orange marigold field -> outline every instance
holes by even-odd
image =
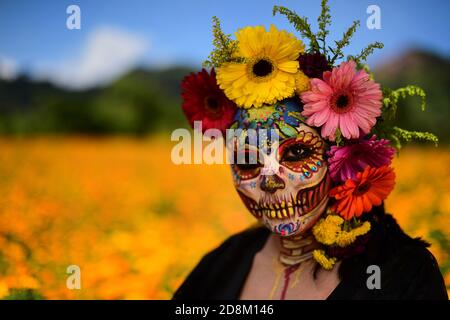
[[[128,138],[0,138],[0,297],[9,298],[24,297],[54,299],[168,299],[190,270],[206,252],[220,244],[226,237],[251,225],[254,221],[241,202],[233,187],[228,167],[224,165],[173,165],[169,155],[173,145],[165,135],[141,140]],[[410,235],[422,236],[432,244],[431,250],[436,256],[449,287],[450,279],[449,239],[450,228],[450,148],[414,148],[404,148],[394,164],[397,175],[396,189],[387,202],[387,208]],[[67,275],[66,270],[69,265],[78,265],[81,269],[81,290],[69,290],[66,285]]]

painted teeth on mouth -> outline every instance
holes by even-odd
[[[329,182],[328,182],[326,177],[316,188],[302,191],[296,196],[291,194],[288,198],[271,200],[275,202],[266,202],[260,201],[260,203],[251,205],[252,211],[256,213],[256,215],[260,216],[264,215],[268,218],[277,218],[281,219],[298,214],[300,216],[306,214],[312,209],[311,206],[321,200],[327,192]]]
[[[287,209],[289,216],[291,216],[295,213],[295,209],[291,206],[292,207],[288,207]]]
[[[271,206],[275,208],[273,209],[261,209],[262,214],[266,215],[267,218],[278,218],[280,219],[287,218],[294,215],[298,209],[298,206],[294,205],[291,204],[293,203],[287,203],[283,209],[279,206]]]
[[[305,192],[302,193],[301,203],[304,207],[305,206],[307,202],[307,197]]]
[[[281,204],[276,204],[272,203],[268,204],[262,204],[258,206],[255,206],[255,208],[259,208],[262,210],[274,210],[279,211],[283,209],[288,209],[286,208],[297,206],[297,204],[290,202],[285,202]]]
[[[256,209],[258,208],[254,206],[253,208],[250,208],[250,210],[252,213],[254,215],[258,217],[261,217],[262,215],[262,210],[260,209]]]

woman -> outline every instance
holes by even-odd
[[[412,239],[401,230],[393,217],[385,212],[383,202],[394,188],[395,176],[391,163],[395,150],[390,140],[377,138],[383,136],[399,143],[409,132],[388,125],[388,120],[395,115],[399,91],[390,91],[384,95],[369,73],[360,67],[360,62],[370,51],[335,66],[336,57],[342,56],[339,46],[332,51],[336,55],[330,59],[313,34],[303,32],[305,24],[295,23],[301,33],[310,37],[311,48],[307,50],[302,42],[293,35],[275,28],[251,27],[239,29],[234,40],[222,33],[217,18],[214,30],[216,48],[210,56],[213,69],[188,76],[183,82],[183,109],[190,122],[201,121],[206,135],[219,135],[226,132],[228,149],[233,156],[231,168],[235,187],[246,207],[259,222],[256,226],[230,238],[203,258],[174,295],[175,299],[447,299],[446,288],[435,259],[426,248],[428,244],[419,239]],[[300,19],[285,8],[276,7],[273,11],[288,15],[291,21]],[[402,88],[402,95],[421,92],[418,87]],[[327,15],[329,10],[323,1],[322,15]],[[434,140],[434,136],[425,134],[421,138]]]
[[[256,165],[238,164],[232,166],[233,174],[238,192],[251,213],[263,223],[231,237],[220,246],[205,256],[184,282],[174,295],[174,299],[448,299],[444,282],[435,259],[426,248],[428,244],[419,239],[412,239],[402,231],[392,216],[385,213],[383,205],[377,206],[362,216],[362,220],[370,222],[371,228],[370,232],[347,248],[333,248],[341,258],[331,270],[321,269],[312,255],[313,250],[323,246],[313,237],[312,227],[325,212],[326,208],[323,201],[330,201],[326,192],[328,174],[326,164],[316,172],[307,183],[289,178],[294,164],[304,163],[313,153],[295,137],[297,144],[290,143],[289,149],[283,146],[291,140],[287,139],[279,143],[283,149],[278,174],[261,176]],[[261,199],[279,199],[296,192],[300,198],[305,194],[317,193],[314,203],[307,203],[303,212],[301,206],[294,206],[294,216],[268,219],[264,212],[272,212],[270,203],[257,207]],[[302,123],[297,129],[301,131],[316,132]],[[372,283],[370,277],[374,275],[379,277],[378,283]],[[239,176],[247,175],[247,180],[238,182]],[[246,187],[258,180],[256,188]],[[283,209],[274,201],[271,207]],[[293,227],[300,225],[299,230],[294,232]],[[374,274],[373,265],[377,269],[378,273]],[[292,236],[284,236],[289,232]],[[259,210],[254,208],[269,208]]]

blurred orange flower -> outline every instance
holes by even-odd
[[[228,165],[178,166],[170,162],[171,144],[167,136],[154,136],[146,139],[113,138],[49,137],[20,139],[0,138],[0,262],[0,297],[14,295],[17,290],[35,290],[42,298],[50,299],[167,299],[206,252],[211,250],[232,234],[241,231],[256,221],[245,209],[234,189]],[[450,233],[450,148],[422,148],[406,147],[394,162],[398,185],[386,201],[386,207],[411,236],[421,236],[432,244],[430,249],[436,257],[450,287],[450,255],[447,245]],[[67,265],[79,265],[81,272],[81,290],[71,290],[66,287]],[[434,170],[417,170],[425,165]]]

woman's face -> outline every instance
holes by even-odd
[[[259,155],[263,158],[256,164],[233,164],[232,169],[235,186],[241,198],[248,209],[256,218],[264,223],[272,232],[285,236],[299,235],[312,227],[324,211],[327,205],[330,180],[324,156],[325,150],[325,143],[317,132],[313,128],[301,123],[295,127],[296,133],[287,138],[281,139],[272,145],[270,154]],[[249,147],[244,150],[248,153],[257,152]]]

